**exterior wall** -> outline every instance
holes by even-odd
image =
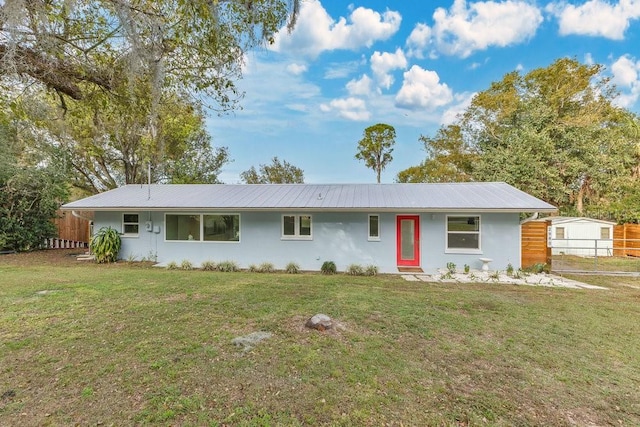
[[[178,262],[187,259],[196,264],[209,260],[218,262],[232,259],[245,269],[250,265],[271,262],[277,269],[283,269],[289,261],[298,263],[303,270],[319,270],[324,261],[335,261],[338,270],[344,271],[349,264],[376,265],[381,273],[397,273],[396,258],[396,213],[354,212],[286,212],[290,214],[312,214],[312,240],[282,240],[282,212],[230,212],[240,214],[240,242],[199,242],[193,241],[165,242],[164,212],[126,212],[139,214],[140,222],[138,237],[123,237],[120,257],[126,259],[130,257],[138,259],[155,257],[159,263]],[[421,213],[420,218],[420,242],[421,266],[425,272],[434,272],[452,262],[461,270],[466,263],[473,269],[481,268],[480,256],[494,259],[489,268],[504,270],[509,262],[515,268],[520,267],[520,231],[518,214],[480,214],[481,250],[473,253],[446,253],[446,213]],[[104,226],[110,226],[122,231],[122,212],[95,212],[94,230]],[[368,241],[368,214],[378,214],[380,218],[380,241]],[[145,230],[145,221],[151,221],[157,232]],[[214,211],[185,212],[179,213],[218,213]]]
[[[568,222],[561,222],[551,225],[551,237],[552,255],[558,255],[595,256],[597,246],[597,256],[613,256],[613,247],[614,225],[596,221],[578,220]],[[610,239],[601,239],[600,228],[608,228]],[[564,227],[564,239],[556,239],[557,227]]]

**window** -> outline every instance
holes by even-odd
[[[480,252],[480,216],[447,216],[447,250],[454,252]]]
[[[130,213],[123,214],[122,227],[123,236],[138,236],[139,232],[139,215]]]
[[[216,242],[240,242],[240,214],[165,214],[165,239],[168,241],[193,241]]]
[[[239,215],[227,215],[214,214],[210,215],[203,215],[203,241],[225,241],[238,242],[240,237],[240,229],[239,224],[240,220]]]
[[[608,227],[601,227],[600,230],[600,239],[607,239],[605,240],[611,239],[610,234],[610,228]]]
[[[165,218],[165,222],[166,240],[171,241],[200,241],[200,223],[201,215],[197,214],[196,215],[190,214],[167,214]]]
[[[368,215],[368,241],[380,241],[379,219],[379,215]]]
[[[555,232],[555,239],[565,239],[565,228],[563,227],[556,227]]]
[[[309,215],[283,215],[282,220],[282,239],[312,240],[312,217]]]

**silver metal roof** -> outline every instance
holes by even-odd
[[[240,184],[236,185],[216,184],[146,185],[132,184],[66,204],[61,208],[68,210],[91,211],[116,210],[264,210],[290,210],[419,211],[479,211],[528,212],[556,212],[555,207],[507,184],[498,182],[488,183],[469,183],[381,184]]]

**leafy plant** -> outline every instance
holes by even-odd
[[[326,261],[321,265],[321,270],[322,274],[336,274],[337,270],[336,264],[332,261]]]
[[[215,271],[217,267],[215,262],[207,260],[201,263],[201,269],[204,271]]]
[[[464,273],[467,274],[470,272],[470,266],[468,264],[464,264]]]
[[[109,263],[117,261],[119,252],[121,247],[121,237],[117,230],[111,227],[101,227],[91,240],[90,249],[94,255],[97,263]]]
[[[367,276],[376,276],[378,273],[378,267],[374,265],[368,265],[365,269],[365,270],[364,274]]]
[[[514,268],[512,264],[510,263],[509,262],[506,268],[506,274],[511,277],[512,275],[513,277],[514,269]]]
[[[258,271],[262,273],[271,273],[275,272],[275,268],[273,264],[269,262],[264,262],[258,267]]]
[[[364,275],[364,271],[363,267],[357,264],[350,264],[347,268],[346,272],[350,275],[359,276]]]
[[[177,270],[179,268],[178,264],[174,261],[172,261],[168,263],[166,267],[169,270]]]
[[[187,261],[186,259],[181,262],[180,267],[183,270],[192,270],[194,267],[192,263],[188,260]]]
[[[255,264],[250,264],[248,268],[248,271],[254,273],[259,271],[259,269],[257,265]]]
[[[456,264],[452,262],[448,262],[446,265],[446,267],[449,273],[451,274],[455,274],[456,272]]]
[[[291,274],[298,274],[300,270],[300,268],[298,264],[294,262],[291,262],[287,264],[285,268],[286,273]]]
[[[232,261],[225,261],[218,263],[217,270],[223,272],[236,272],[240,269],[239,268],[236,262]]]

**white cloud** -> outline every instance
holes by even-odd
[[[321,104],[320,107],[321,111],[328,112],[336,111],[340,116],[349,120],[360,121],[368,120],[370,117],[370,113],[367,109],[364,100],[358,98],[350,97],[349,98],[335,99],[328,104]]]
[[[559,21],[559,31],[561,35],[568,35],[572,34],[603,37],[615,40],[622,40],[631,20],[640,18],[640,0],[621,0],[613,5],[610,1],[590,0],[578,6],[561,2],[548,5],[546,10],[556,16]]]
[[[522,42],[533,37],[543,20],[540,10],[528,2],[519,0],[493,1],[477,2],[467,5],[466,0],[455,0],[450,9],[437,8],[433,15],[435,23],[431,31],[431,42],[439,52],[449,55],[456,55],[464,58],[469,56],[475,51],[486,49],[491,46],[497,46],[504,47]],[[427,34],[426,29],[421,29],[420,34],[416,34],[412,45],[414,54],[418,46],[417,41],[426,46],[426,42],[419,37]]]
[[[407,39],[406,44],[408,49],[407,54],[410,57],[415,57],[419,59],[424,59],[424,53],[428,47],[431,40],[432,31],[430,27],[423,23],[418,23],[414,28]]]
[[[353,79],[346,84],[346,89],[350,95],[362,95],[367,96],[371,94],[373,85],[373,80],[365,74],[363,74],[360,79]]]
[[[452,91],[445,83],[441,83],[438,74],[434,71],[426,70],[414,64],[409,70],[404,73],[404,79],[402,87],[396,96],[395,103],[397,107],[411,110],[418,109],[432,109],[446,105],[452,100]]]
[[[289,34],[285,29],[281,29],[270,48],[276,51],[282,51],[291,52],[312,58],[327,50],[344,49],[354,50],[364,46],[371,47],[374,42],[387,39],[398,31],[402,18],[398,12],[387,10],[382,13],[363,7],[354,8],[348,19],[341,17],[336,21],[329,15],[320,2],[321,1],[301,1],[301,8],[296,28]]]
[[[292,63],[288,65],[287,64],[286,70],[290,73],[297,76],[302,74],[308,70],[308,68],[306,64],[300,64]]]
[[[395,53],[391,53],[387,52],[381,53],[377,51],[371,56],[371,68],[376,79],[381,88],[382,87],[389,89],[395,80],[389,72],[395,69],[405,69],[407,66],[407,60],[402,49],[398,48]]]
[[[640,60],[637,61],[628,55],[624,55],[619,58],[611,65],[612,81],[621,92],[615,102],[622,107],[627,108],[632,106],[637,102],[640,97]]]
[[[362,65],[362,61],[347,61],[349,62],[333,63],[329,64],[325,70],[324,77],[326,79],[332,79],[345,78],[349,76],[355,72]],[[366,63],[366,60],[363,62]]]

